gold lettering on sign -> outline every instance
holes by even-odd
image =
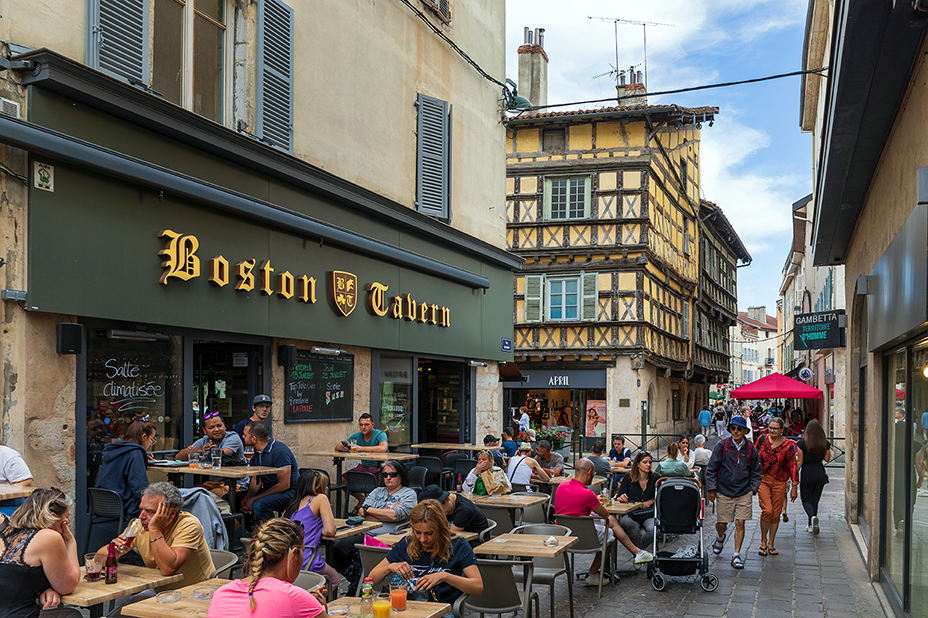
[[[229,280],[229,262],[221,255],[217,255],[209,260],[209,282],[218,287],[222,287],[228,284]]]
[[[369,303],[369,307],[374,314],[381,317],[386,315],[388,311],[385,294],[389,287],[377,282],[373,282],[368,284],[367,288],[370,293],[368,299]]]
[[[438,325],[441,327],[450,327],[450,309],[446,307],[440,307],[439,314],[439,318]]]
[[[412,299],[410,294],[408,292],[404,297],[405,312],[403,317],[411,321],[415,321],[417,313],[418,305],[416,301]]]
[[[299,299],[304,302],[312,304],[316,303],[316,282],[315,278],[308,277],[305,275],[301,275],[298,279],[300,288]]]
[[[272,284],[272,275],[274,270],[270,265],[270,260],[265,260],[260,264],[259,268],[261,275],[261,292],[269,296],[273,293]]]
[[[333,303],[340,312],[346,317],[352,313],[356,306],[357,298],[357,278],[354,274],[342,271],[332,271],[331,276],[330,292]]]
[[[429,323],[433,325],[437,323],[437,314],[440,307],[436,304],[431,304],[430,306]]]
[[[194,235],[183,235],[167,229],[158,233],[159,239],[167,236],[168,240],[164,249],[157,253],[165,258],[160,267],[166,269],[159,279],[159,283],[166,285],[168,279],[175,277],[184,281],[198,277],[200,273],[200,262],[195,253],[198,248],[199,242]]]
[[[291,273],[284,271],[278,275],[278,279],[277,292],[280,297],[287,299],[291,298],[294,294],[294,279]]]
[[[428,318],[428,305],[425,301],[419,304],[419,314],[418,321],[421,323],[426,323]]]
[[[403,319],[403,304],[401,295],[392,297],[391,313],[391,317],[395,319]]]
[[[236,275],[239,279],[234,288],[239,291],[250,291],[254,289],[255,281],[254,275],[252,272],[256,262],[255,258],[239,262],[236,266]]]

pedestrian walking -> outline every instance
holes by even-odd
[[[709,410],[710,406],[706,405],[699,413],[698,418],[701,428],[701,433],[704,435],[708,435],[712,420],[712,415]]]
[[[760,526],[761,536],[758,553],[762,556],[780,554],[775,546],[775,541],[781,513],[785,503],[785,494],[788,482],[793,480],[793,485],[790,491],[790,500],[795,501],[797,497],[798,472],[796,455],[797,449],[796,444],[783,435],[785,422],[779,417],[773,417],[768,424],[768,433],[758,439],[757,450],[763,477],[757,493],[761,510]]]
[[[808,524],[806,531],[816,536],[819,532],[818,508],[824,485],[828,483],[828,478],[823,465],[828,462],[831,456],[830,445],[826,438],[824,431],[818,421],[813,419],[806,426],[803,436],[798,442],[798,454],[797,459],[800,472],[800,499],[808,517]]]
[[[716,408],[714,419],[715,421],[715,426],[717,437],[722,440],[724,434],[726,423],[726,414],[723,408],[720,406]]]
[[[731,565],[737,569],[744,569],[744,559],[740,554],[745,534],[745,521],[752,518],[753,494],[757,492],[762,479],[762,474],[756,448],[746,439],[747,423],[742,416],[733,416],[728,427],[731,437],[717,443],[707,466],[706,475],[707,496],[710,502],[715,502],[717,498],[717,538],[712,544],[713,553],[719,555],[723,550],[729,524],[735,522],[734,549]]]

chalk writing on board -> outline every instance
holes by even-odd
[[[352,410],[354,365],[354,358],[350,355],[342,355],[336,359],[326,356],[315,355],[305,350],[298,350],[296,364],[288,370],[285,376],[285,390],[284,419],[286,423],[320,422],[329,421],[349,421],[353,418]]]

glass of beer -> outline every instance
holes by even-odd
[[[392,609],[394,612],[405,611],[407,598],[407,589],[406,584],[391,584],[390,589],[390,596],[392,605]]]
[[[102,571],[103,565],[102,561],[97,560],[95,553],[89,553],[85,555],[86,577],[87,581],[91,582],[95,582],[100,580],[102,576]]]
[[[357,441],[356,439],[352,439],[351,441],[350,439],[350,448],[351,452],[357,452]]]
[[[254,446],[244,446],[244,456],[247,461],[247,466],[250,467],[250,463],[254,455]]]
[[[135,518],[128,524],[122,535],[127,540],[123,546],[126,551],[132,548],[136,536],[143,528],[140,519]]]

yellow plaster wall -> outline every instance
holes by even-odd
[[[532,153],[539,152],[540,148],[540,130],[537,128],[522,128],[515,131],[515,153]]]
[[[80,62],[85,62],[85,49],[88,0],[43,0],[31,2],[26,0],[18,0],[0,5],[0,40],[17,44],[31,48],[47,48]]]
[[[569,127],[569,139],[568,148],[571,150],[588,150],[592,149],[592,136],[593,126],[590,122],[589,124],[580,124]]]

